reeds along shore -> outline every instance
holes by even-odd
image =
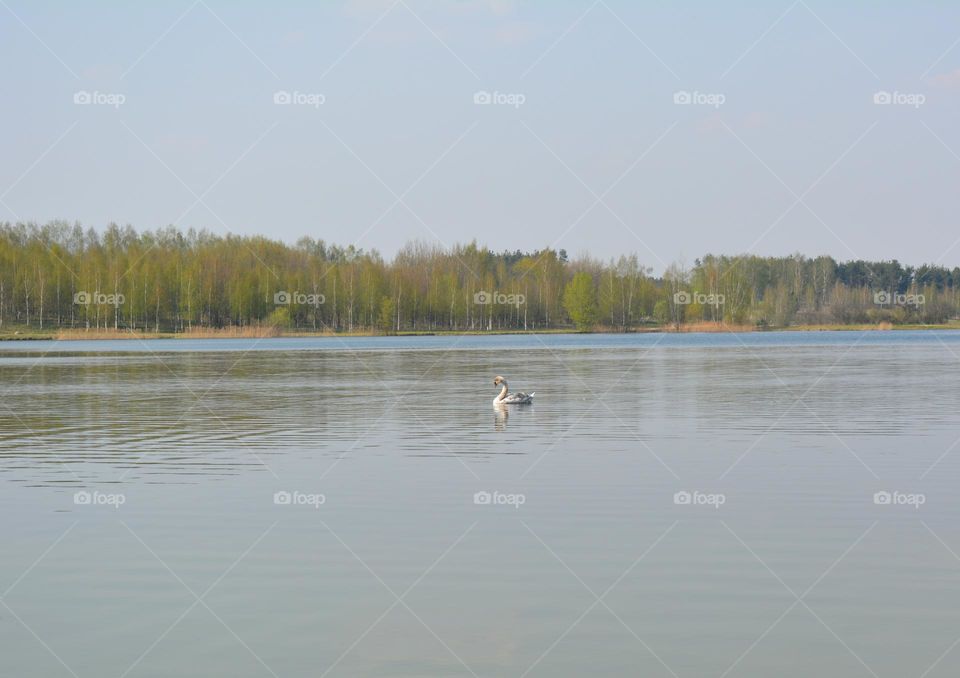
[[[264,338],[284,336],[284,332],[276,326],[250,326],[246,327],[197,328],[177,333],[161,333],[148,331],[101,329],[94,328],[88,329],[65,329],[59,330],[51,337],[57,340],[93,340],[179,338],[185,339],[250,338]]]
[[[283,329],[275,326],[255,326],[253,327],[201,328],[174,333],[111,329],[64,329],[49,333],[20,330],[9,332],[0,332],[0,340],[49,340],[66,341],[77,340],[212,339],[290,337],[374,336],[473,335],[519,334],[532,333],[520,330],[482,331],[399,332],[367,330],[350,332],[312,331]],[[675,324],[655,326],[632,330],[627,333],[744,333],[766,331],[886,331],[898,329],[927,329],[960,330],[960,322],[936,325],[896,325],[889,323],[839,325],[835,324],[801,325],[780,328],[707,322]],[[590,333],[623,334],[621,330],[612,327],[596,326]],[[539,334],[557,334],[582,333],[572,329],[535,332]]]

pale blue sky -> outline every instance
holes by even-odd
[[[261,233],[292,242],[302,235],[379,250],[389,257],[405,242],[416,238],[448,244],[476,239],[494,249],[532,249],[550,245],[604,257],[635,251],[658,272],[671,261],[713,253],[813,254],[960,265],[957,222],[960,141],[960,7],[956,3],[714,2],[514,2],[507,0],[380,0],[341,2],[32,2],[1,0],[0,49],[3,88],[0,220],[76,220],[100,228],[111,221],[147,229],[174,223],[218,232]],[[473,103],[479,90],[522,95],[522,105]],[[76,92],[103,94],[122,94],[122,105],[73,103]],[[273,103],[277,91],[322,95],[286,105]],[[676,104],[677,91],[719,96],[701,103]],[[877,91],[896,92],[900,103],[874,104]]]

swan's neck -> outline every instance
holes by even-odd
[[[498,401],[506,398],[508,391],[508,385],[506,381],[501,381],[502,389],[497,399]]]

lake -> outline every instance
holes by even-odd
[[[960,663],[960,332],[898,332],[485,336],[43,342],[0,342],[0,676],[677,676],[956,676]],[[492,407],[494,375],[507,376],[512,390],[536,391],[535,404],[502,411]]]

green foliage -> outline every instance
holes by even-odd
[[[268,326],[272,326],[280,328],[289,328],[293,325],[288,307],[280,307],[275,309],[267,316],[266,323]]]
[[[593,328],[598,321],[599,314],[593,280],[591,275],[585,272],[581,272],[574,275],[572,279],[565,287],[563,304],[565,309],[579,331],[587,331]]]
[[[670,322],[670,314],[669,303],[665,300],[662,299],[657,301],[655,305],[653,315],[656,322],[660,324],[666,324]]]
[[[381,299],[380,305],[379,328],[382,332],[389,333],[393,331],[394,327],[396,312],[396,304],[392,298],[385,296]]]

